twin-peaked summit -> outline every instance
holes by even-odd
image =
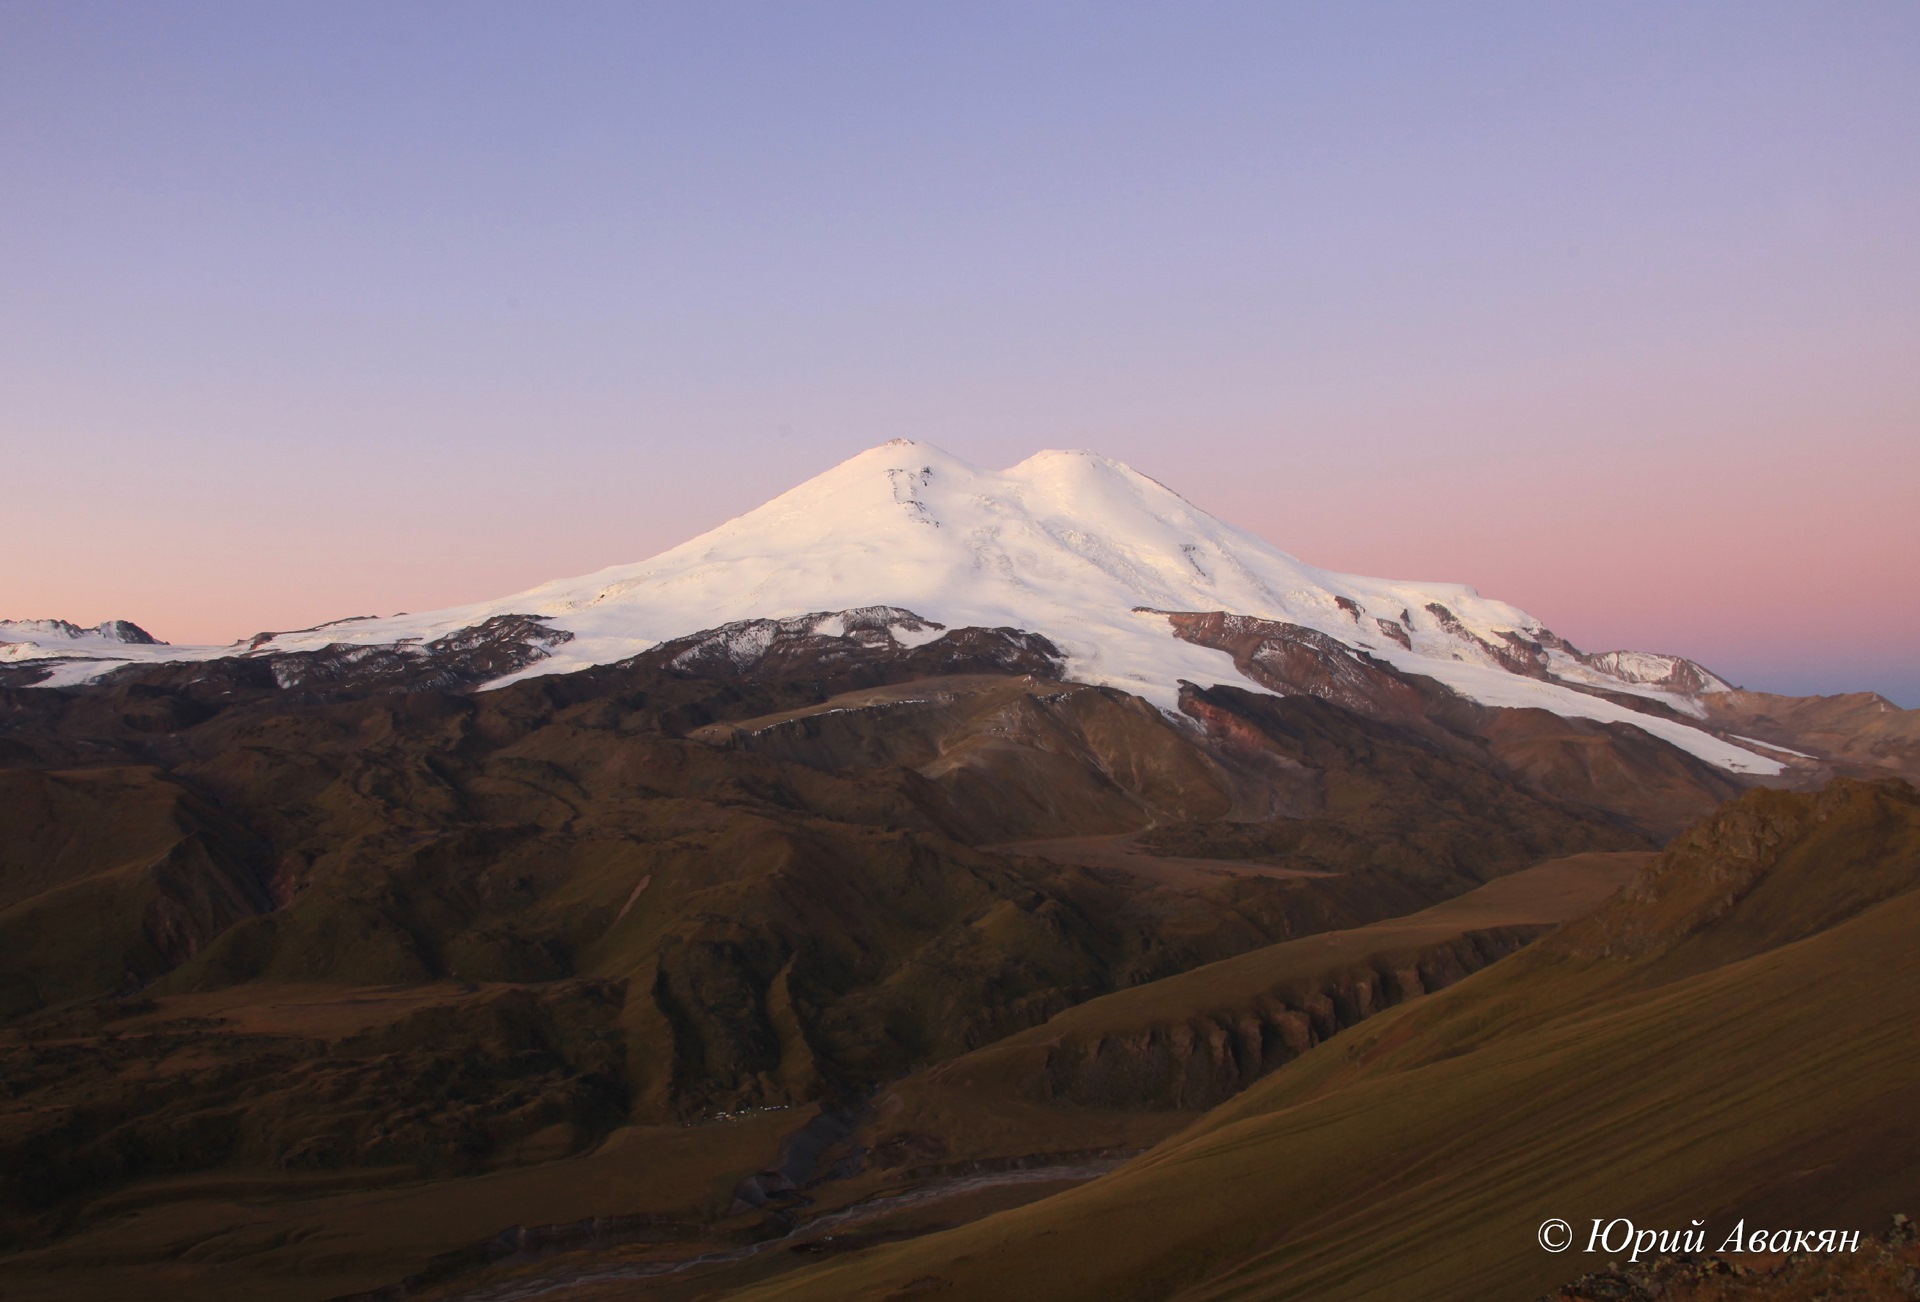
[[[1490,705],[1542,707],[1564,716],[1631,722],[1725,768],[1772,773],[1779,765],[1688,725],[1697,694],[1726,686],[1688,661],[1629,653],[1585,657],[1521,610],[1453,584],[1381,580],[1321,570],[1202,510],[1160,483],[1116,461],[1083,451],[1044,451],[1004,471],[982,471],[929,444],[897,439],[856,456],[740,517],[649,560],[545,584],[503,599],[424,614],[346,621],[219,648],[131,646],[111,654],[111,663],[309,651],[334,645],[420,647],[503,615],[531,616],[570,636],[520,676],[619,661],[662,641],[737,621],[878,606],[899,607],[946,626],[1009,626],[1043,634],[1062,650],[1070,678],[1122,688],[1169,708],[1181,681],[1247,683],[1227,653],[1175,636],[1169,612],[1223,612],[1306,630]],[[77,660],[53,643],[15,647],[11,659],[69,656],[49,682],[77,682],[108,667],[102,660]],[[1595,691],[1652,698],[1657,712],[1639,711]]]

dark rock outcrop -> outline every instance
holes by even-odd
[[[1222,1102],[1338,1032],[1402,1001],[1442,989],[1522,947],[1545,928],[1512,927],[1471,933],[1417,952],[1376,958],[1276,988],[1238,1008],[1217,1010],[1180,1021],[1089,1039],[1064,1037],[1047,1049],[1043,1074],[1028,1085],[1030,1097],[1082,1106],[1203,1110]]]
[[[886,681],[903,681],[912,677],[977,673],[1024,674],[1057,680],[1062,672],[1061,653],[1045,637],[1011,628],[949,630],[901,608],[883,606],[814,614],[783,620],[756,619],[732,623],[657,645],[626,663],[699,678],[804,680],[842,690],[883,681],[871,671],[884,667]],[[903,642],[900,635],[942,634]]]
[[[1184,640],[1230,653],[1237,669],[1252,681],[1282,696],[1311,695],[1374,718],[1415,718],[1425,713],[1426,699],[1421,690],[1385,662],[1325,634],[1298,625],[1218,612],[1164,612],[1175,634]]]
[[[476,686],[512,674],[551,655],[551,648],[572,640],[572,633],[550,627],[538,617],[505,613],[423,643],[363,645],[336,643],[312,652],[277,652],[269,657],[275,682],[282,688],[307,693],[352,693],[453,691]]]

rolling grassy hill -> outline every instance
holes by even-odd
[[[1435,996],[1402,1005],[1322,1044],[1112,1175],[1035,1203],[908,1243],[872,1248],[739,1293],[755,1299],[1254,1299],[1531,1298],[1594,1266],[1595,1258],[1545,1253],[1533,1237],[1541,1220],[1628,1217],[1643,1226],[1729,1228],[1879,1227],[1889,1212],[1920,1203],[1920,1038],[1913,1035],[1920,1000],[1920,793],[1900,782],[1841,782],[1811,796],[1754,791],[1682,837],[1594,915]]]

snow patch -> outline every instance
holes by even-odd
[[[1773,742],[1769,742],[1737,734],[1728,734],[1736,740],[1763,747],[1773,751],[1790,755],[1804,759],[1817,761],[1819,757],[1795,750]]]

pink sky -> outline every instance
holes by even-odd
[[[1527,609],[1582,646],[1679,651],[1759,689],[1879,691],[1920,706],[1920,384],[1920,9],[1909,5],[1553,8],[1519,5],[1448,15],[1418,4],[1335,10],[1038,7],[673,13],[578,6],[563,23],[520,9],[345,4],[320,10],[208,4],[166,7],[8,6],[0,18],[0,489],[0,617],[129,618],[181,643],[485,598],[664,550],[872,444],[905,434],[994,467],[1061,445],[1114,455],[1315,564],[1384,576],[1460,580]]]

